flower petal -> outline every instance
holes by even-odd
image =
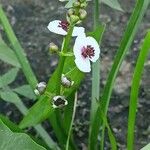
[[[62,21],[58,20],[53,20],[55,21],[51,21],[47,27],[50,31],[55,33],[58,34],[63,35],[67,35],[67,32],[63,29],[60,27],[59,28],[59,23]]]
[[[95,50],[94,53],[95,53],[94,57],[90,58],[89,58],[92,62],[96,62],[96,61],[99,57],[100,53],[100,49],[99,45],[96,40],[92,37],[86,37],[86,41],[87,45],[91,45],[94,49]]]
[[[73,31],[72,36],[79,36],[83,34],[84,36],[85,34],[85,28],[81,27],[74,27]]]
[[[82,57],[81,53],[83,52],[81,51],[84,45],[86,45],[86,38],[85,34],[81,34],[81,36],[79,36],[76,38],[73,50],[75,57],[75,58]]]
[[[90,60],[87,58],[87,59],[80,57],[79,57],[75,59],[75,63],[79,70],[83,72],[90,72],[91,70]]]

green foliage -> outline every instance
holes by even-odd
[[[17,88],[13,89],[13,91],[21,95],[30,99],[35,100],[36,98],[36,97],[31,87],[29,86],[31,85],[23,85]]]
[[[17,126],[19,125],[17,125],[11,121],[5,116],[1,114],[0,115],[0,119],[11,131],[16,132],[22,132],[22,130]]]
[[[142,148],[141,150],[149,150],[150,148],[150,142],[149,144]]]
[[[24,150],[31,149],[42,150],[46,150],[45,148],[39,145],[32,140],[27,134],[21,133],[13,133],[0,119],[0,140],[1,138],[0,143],[0,149],[7,150],[12,150],[12,148],[15,148],[15,150],[20,150],[20,149]]]
[[[51,102],[53,95],[52,95],[49,97],[48,97],[44,95],[43,95],[39,101],[33,106],[30,108],[28,113],[21,122],[20,124],[20,128],[23,128],[35,125],[43,121],[44,120],[54,111],[52,107]]]
[[[133,147],[134,141],[134,134],[135,122],[137,110],[138,100],[139,91],[140,83],[142,77],[142,73],[144,69],[144,64],[147,58],[150,51],[150,32],[148,32],[141,47],[140,52],[136,65],[133,76],[131,88],[130,98],[129,109],[128,126],[128,131],[127,142],[127,146],[128,150],[130,150],[134,149],[134,145]]]
[[[135,8],[132,14],[127,27],[126,29],[120,45],[119,50],[118,50],[112,67],[110,72],[105,86],[102,95],[101,99],[100,99],[102,103],[102,108],[105,115],[107,114],[108,107],[109,105],[110,99],[115,81],[117,74],[122,63],[127,52],[131,45],[134,38],[135,34],[137,31],[142,19],[147,8],[150,2],[149,0],[145,0],[145,1],[138,0]],[[102,120],[97,116],[101,116],[100,115],[98,110],[97,113],[95,116],[94,125],[93,125],[91,133],[92,133],[91,138],[90,140],[91,144],[90,148],[94,150],[96,148],[97,138],[99,133],[99,129],[102,124]]]
[[[0,91],[0,95],[1,99],[2,99],[7,102],[14,103],[20,103],[20,99],[17,94],[11,91]]]
[[[20,67],[20,65],[16,56],[12,49],[10,49],[2,39],[0,35],[0,60],[1,60],[9,64],[10,64],[15,67]]]
[[[113,9],[121,11],[123,11],[123,9],[121,7],[120,2],[119,4],[118,0],[102,0],[101,2],[107,5]]]
[[[8,71],[8,72],[1,76],[0,77],[0,88],[2,88],[13,82],[16,78],[18,71],[18,69],[16,68],[14,68]]]

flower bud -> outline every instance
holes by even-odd
[[[70,22],[74,24],[76,23],[81,19],[79,17],[75,15],[71,15],[70,18]]]
[[[86,8],[87,6],[87,2],[82,2],[84,3],[81,3],[80,7],[82,8]]]
[[[86,2],[86,0],[80,0],[81,3]]]
[[[77,1],[73,3],[73,7],[80,7],[80,2],[77,2]]]
[[[74,14],[74,10],[72,9],[73,8],[69,9],[67,13],[69,17],[70,16]]]
[[[52,53],[57,53],[58,51],[58,46],[52,42],[52,43],[49,44],[49,51]]]
[[[61,83],[64,87],[69,88],[74,84],[74,81],[72,81],[68,78],[63,75],[65,74],[62,74],[61,81]]]
[[[62,96],[58,95],[59,96],[54,96],[53,98],[52,107],[55,108],[61,108],[67,105],[68,103],[68,101],[64,98],[66,97]]]
[[[86,10],[82,9],[79,10],[80,16],[81,21],[82,20],[86,18],[87,14]]]
[[[46,87],[46,83],[45,82],[41,82],[39,83],[38,83],[35,90],[34,89],[34,93],[37,95],[40,95],[44,93]]]

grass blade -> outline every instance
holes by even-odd
[[[125,32],[120,45],[119,49],[117,53],[112,67],[106,83],[101,100],[102,106],[103,111],[106,116],[108,108],[110,100],[110,99],[115,81],[117,74],[123,61],[125,56],[133,41],[135,35],[143,17],[145,13],[150,2],[150,0],[143,0],[145,1],[138,0],[134,10],[132,14]],[[91,149],[94,150],[95,150],[100,127],[102,120],[97,116],[101,116],[100,115],[98,110],[97,113],[95,116],[95,122],[92,128],[92,137],[93,137],[91,142],[92,144]],[[98,109],[100,109],[99,107]]]
[[[128,126],[127,144],[127,149],[129,150],[133,150],[134,148],[134,132],[135,124],[136,114],[138,102],[138,98],[140,83],[142,77],[142,73],[144,69],[144,64],[147,58],[150,51],[150,32],[148,32],[144,40],[144,42],[140,50],[140,52],[136,65],[133,76],[131,89],[130,98],[129,109]]]
[[[32,88],[35,89],[37,82],[38,82],[34,74],[26,57],[26,55],[24,51],[16,37],[8,20],[0,4],[0,22],[3,26],[4,29],[11,44],[17,57],[17,59],[18,59],[26,78]]]
[[[101,116],[100,116],[102,119],[104,123],[103,129],[103,133],[105,133],[105,126],[106,126],[108,133],[109,139],[111,144],[112,150],[117,150],[117,143],[114,135],[109,125],[108,120],[106,116],[102,111],[102,108],[100,112],[101,114]],[[103,150],[104,146],[103,143],[104,145],[104,141],[102,143],[101,150]],[[104,139],[103,137],[102,140],[104,140]]]

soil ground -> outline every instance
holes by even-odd
[[[18,38],[26,52],[32,67],[40,81],[47,81],[50,75],[54,70],[57,64],[57,57],[48,55],[48,44],[52,41],[59,45],[62,43],[62,37],[49,32],[46,27],[51,20],[58,19],[65,19],[65,10],[62,3],[58,2],[58,0],[9,0],[1,0],[2,5],[3,5],[15,32]],[[124,150],[126,143],[127,120],[128,114],[128,107],[130,90],[131,80],[135,64],[139,51],[140,44],[145,35],[146,31],[150,28],[150,8],[149,8],[141,24],[133,44],[123,64],[116,81],[109,109],[109,120],[119,144],[119,149]],[[122,6],[125,12],[119,12],[111,9],[107,6],[101,4],[101,13],[99,17],[101,21],[106,23],[106,31],[103,38],[101,46],[101,86],[102,90],[115,55],[119,46],[120,41],[126,26],[127,22],[135,4],[135,0],[120,0]],[[150,73],[150,62],[149,59],[146,63],[140,90],[139,101],[139,106],[136,124],[136,129],[135,150],[138,150],[145,145],[150,142],[150,81],[149,77]],[[79,90],[77,114],[76,115],[74,131],[77,142],[80,148],[85,150],[87,145],[87,141],[89,120],[90,98],[91,78],[91,74],[87,74],[86,77]],[[14,106],[0,101],[0,112],[6,114],[12,120],[18,123],[22,116]],[[83,25],[89,32],[92,28],[92,17],[88,17]],[[9,66],[1,62],[0,63],[0,75],[8,70]],[[23,76],[19,76],[14,86],[18,86],[26,82]],[[89,15],[92,16],[92,4],[91,2],[88,10]],[[108,142],[106,140],[105,149],[107,150],[111,149]]]

